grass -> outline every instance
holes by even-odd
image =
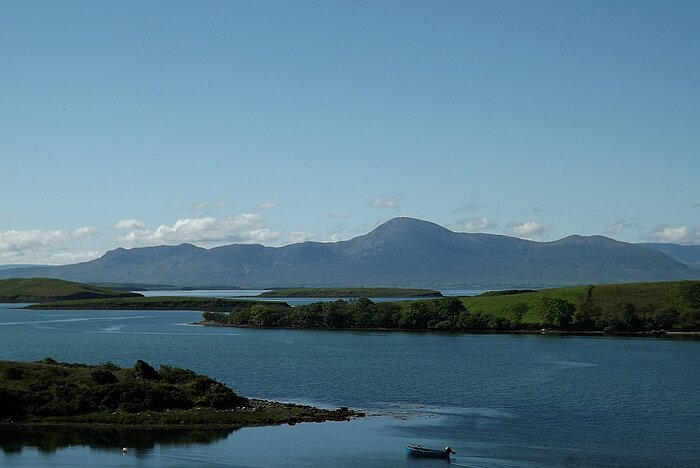
[[[32,278],[20,279],[15,278],[11,279],[0,280],[0,302],[41,302],[65,300],[108,298],[127,298],[142,297],[142,295],[115,289],[107,288],[51,278]]]
[[[522,318],[523,325],[532,325],[539,324],[541,320],[536,305],[541,297],[548,297],[559,298],[570,302],[579,307],[583,302],[587,294],[589,286],[578,286],[565,288],[547,289],[537,291],[514,294],[509,293],[500,295],[493,292],[478,296],[461,298],[462,302],[468,310],[479,310],[487,315],[502,318],[509,318],[510,314],[510,309],[514,304],[522,303],[528,306],[528,310]]]

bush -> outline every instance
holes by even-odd
[[[146,362],[142,360],[138,360],[134,368],[134,377],[138,379],[147,380],[160,380],[160,376],[157,371]]]
[[[90,375],[93,381],[98,384],[101,385],[109,384],[118,382],[118,378],[110,371],[99,369],[91,371]]]
[[[191,370],[161,364],[160,368],[158,372],[163,381],[172,384],[185,384],[193,380],[197,377],[197,374]]]
[[[8,379],[9,380],[20,380],[24,376],[24,372],[21,368],[10,367],[4,370],[4,377]]]

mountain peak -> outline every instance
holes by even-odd
[[[386,235],[384,234],[396,235],[409,233],[422,235],[440,233],[451,233],[453,232],[435,223],[414,218],[408,217],[395,217],[383,223],[366,235],[368,236],[377,235]]]

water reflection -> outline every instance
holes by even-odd
[[[142,453],[150,451],[157,445],[164,446],[175,446],[193,444],[208,445],[219,441],[229,436],[235,430],[227,429],[171,429],[143,430],[131,428],[97,428],[65,427],[17,427],[0,429],[0,448],[5,454],[21,453],[24,447],[35,448],[41,452],[52,453],[60,449],[73,446],[85,446],[95,449],[120,449],[125,446]]]

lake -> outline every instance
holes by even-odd
[[[407,459],[402,448],[407,442],[436,447],[451,446],[457,453],[451,465],[475,467],[670,467],[697,466],[700,454],[700,341],[694,340],[527,335],[238,329],[187,325],[201,318],[200,312],[120,311],[34,311],[13,309],[16,305],[0,305],[0,359],[30,361],[51,357],[59,361],[93,363],[112,361],[121,366],[132,366],[137,359],[186,367],[224,382],[241,395],[329,407],[347,406],[369,412],[370,416],[349,422],[241,429],[237,431],[162,433],[130,431],[15,431],[0,433],[0,466],[339,466],[438,466],[447,462]],[[126,456],[120,452],[124,445],[132,448]]]

